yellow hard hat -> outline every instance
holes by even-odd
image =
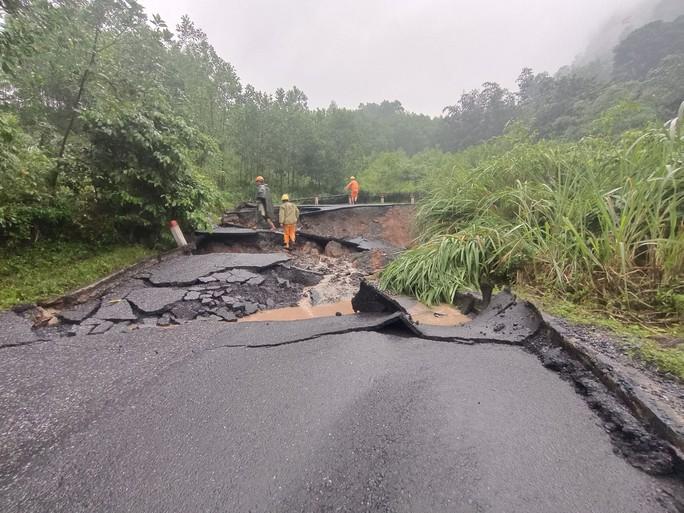
[[[281,198],[281,201],[289,201],[289,195],[287,194],[283,194]]]
[[[351,176],[350,178],[351,180],[355,180],[355,176]]]
[[[258,176],[255,178],[255,182],[264,181],[264,178],[262,176]]]

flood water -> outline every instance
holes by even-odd
[[[238,322],[267,321],[292,320],[299,320],[320,317],[326,317],[335,316],[338,312],[344,315],[349,315],[354,314],[350,299],[340,301],[336,303],[324,304],[314,306],[310,305],[307,299],[297,306],[268,310],[264,310],[238,320]]]
[[[355,315],[349,298],[338,302],[313,306],[305,299],[297,306],[261,311],[249,316],[241,318],[238,322],[268,321],[299,320],[321,317],[330,317],[338,314],[345,315]],[[442,305],[431,307],[416,302],[407,309],[413,320],[425,325],[452,326],[469,322],[470,318],[463,314],[455,307],[448,305]]]

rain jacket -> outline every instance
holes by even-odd
[[[297,206],[292,202],[286,201],[281,204],[279,211],[279,221],[281,225],[285,225],[296,224],[298,220],[299,216],[299,210]]]
[[[360,188],[359,184],[357,180],[351,180],[345,187],[346,190],[347,188],[350,192],[358,194]]]
[[[257,206],[258,218],[267,218],[271,220],[275,219],[274,218],[274,212],[270,190],[267,184],[261,184],[257,186]]]

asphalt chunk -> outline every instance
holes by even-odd
[[[203,255],[183,255],[163,262],[150,271],[149,282],[156,286],[180,286],[191,285],[215,273],[237,268],[252,269],[264,269],[289,260],[289,256],[279,253],[216,253]]]
[[[134,290],[127,295],[126,299],[142,312],[146,314],[151,314],[160,313],[170,308],[173,304],[182,300],[187,291],[183,289],[164,287],[147,287]]]

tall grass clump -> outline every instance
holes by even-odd
[[[479,286],[482,282],[523,284],[558,293],[577,302],[588,300],[610,307],[647,315],[672,316],[684,290],[684,139],[681,133],[652,129],[624,134],[618,142],[609,137],[592,137],[573,142],[523,140],[470,166],[457,163],[431,183],[431,191],[417,211],[422,243],[399,257],[381,274],[381,286],[397,292],[409,293],[428,303],[451,302],[457,290]]]

